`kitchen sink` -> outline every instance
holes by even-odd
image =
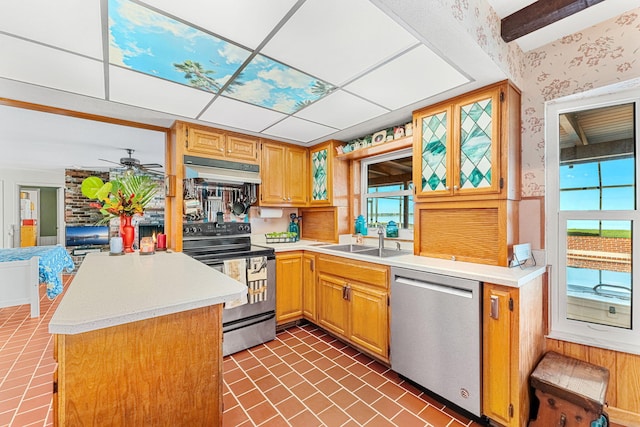
[[[407,255],[412,254],[412,251],[391,249],[387,248],[383,248],[381,255],[378,247],[371,246],[350,244],[344,244],[342,245],[338,245],[326,246],[322,248],[324,249],[333,250],[342,252],[353,253],[363,255],[376,256],[384,258],[402,255]]]
[[[386,248],[382,248],[382,255],[377,247],[372,249],[369,249],[361,251],[357,251],[358,254],[376,256],[384,258],[403,255],[408,255],[414,252],[407,250],[401,250]]]
[[[338,245],[326,246],[322,248],[332,250],[344,252],[351,252],[349,253],[359,252],[367,250],[377,250],[377,248],[372,246],[361,245],[353,244],[341,244],[343,245]]]

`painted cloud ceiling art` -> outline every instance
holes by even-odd
[[[252,51],[129,1],[109,0],[109,21],[110,63],[195,88],[287,114],[292,114],[331,92],[334,86],[260,54],[252,56]]]

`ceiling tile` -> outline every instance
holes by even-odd
[[[0,58],[11,58],[11,60],[0,60],[0,76],[32,84],[39,85],[98,98],[104,98],[104,83],[102,62],[75,55],[62,51],[0,34]]]
[[[297,0],[272,0],[266,1],[244,0],[182,0],[178,2],[174,0],[146,0],[145,3],[163,10],[175,16],[211,32],[239,43],[252,49],[256,48],[295,4]]]
[[[283,138],[295,141],[308,142],[328,135],[336,132],[336,129],[294,117],[290,117],[282,121],[265,130],[263,133],[279,138]]]
[[[390,111],[346,92],[339,90],[314,103],[294,115],[317,123],[321,123],[335,128],[342,129],[355,125],[383,114]]]
[[[214,93],[218,92],[238,70],[250,55],[249,51],[152,10],[127,0],[109,0],[109,32],[110,36],[109,63],[128,68]]]
[[[297,70],[275,61],[261,55],[256,55],[224,92],[225,96],[247,102],[284,113],[291,114],[308,104],[324,96],[335,88],[326,83]]]
[[[281,113],[242,102],[220,96],[202,114],[198,119],[219,125],[226,126],[249,130],[255,132],[259,132],[287,116]]]
[[[417,43],[416,39],[399,25],[367,0],[307,0],[304,4],[262,50],[263,54],[302,70],[335,85],[340,85],[373,66],[399,53]]]
[[[118,67],[110,66],[109,71],[110,84],[109,89],[110,93],[109,100],[165,112],[194,119],[213,98],[213,94],[161,79]]]
[[[470,81],[425,46],[421,45],[344,87],[347,90],[393,110],[421,100],[453,88]]]
[[[0,31],[15,34],[25,38],[71,51],[97,59],[103,59],[100,11],[100,1],[72,0],[43,1],[39,0],[22,0],[20,1],[0,1]]]

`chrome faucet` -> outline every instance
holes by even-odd
[[[381,257],[384,247],[385,227],[383,224],[378,224],[378,228],[379,246],[379,253]]]

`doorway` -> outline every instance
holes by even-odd
[[[58,234],[58,188],[54,187],[45,187],[19,186],[20,230],[20,247],[55,245],[59,243]]]

